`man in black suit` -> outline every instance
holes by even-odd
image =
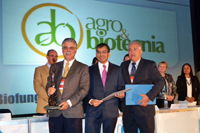
[[[88,94],[85,99],[86,103],[88,104],[86,112],[85,123],[85,132],[88,133],[100,133],[101,125],[103,122],[103,132],[106,133],[113,133],[114,131],[117,120],[118,115],[119,117],[118,106],[118,98],[123,98],[125,94],[123,93],[116,95],[115,98],[114,98],[104,102],[100,100],[113,93],[124,89],[124,82],[121,71],[120,72],[120,67],[109,62],[108,59],[110,56],[110,49],[108,45],[103,43],[100,44],[96,46],[96,56],[98,60],[98,63],[94,65],[89,68],[90,78],[90,89]],[[106,80],[104,77],[106,74]]]
[[[148,93],[139,95],[143,97],[141,101],[138,102],[138,105],[133,105],[125,106],[124,110],[123,111],[123,121],[124,129],[126,133],[137,133],[139,128],[141,133],[154,133],[154,121],[155,109],[154,105],[148,105],[149,100],[153,101],[162,88],[164,84],[163,80],[156,66],[156,62],[148,60],[141,58],[142,52],[142,45],[140,42],[136,41],[132,41],[129,45],[129,52],[130,60],[122,63],[121,66],[125,82],[125,84],[155,84],[152,88]],[[131,73],[134,73],[134,77],[130,78]]]

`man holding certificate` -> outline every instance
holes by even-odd
[[[153,84],[153,85],[152,89],[145,94],[139,94],[142,98],[142,100],[137,103],[139,105],[126,105],[124,106],[123,115],[123,121],[124,129],[126,133],[137,133],[139,128],[141,133],[154,133],[155,124],[154,123],[155,108],[154,105],[148,105],[149,100],[153,101],[162,88],[164,84],[162,77],[160,74],[154,61],[146,60],[141,57],[142,53],[142,44],[137,41],[133,41],[129,44],[129,48],[128,48],[130,60],[122,63],[121,66],[122,71],[125,83],[126,84]]]
[[[114,133],[115,126],[117,121],[117,117],[119,116],[118,107],[118,98],[122,98],[124,97],[124,93],[117,94],[114,96],[116,97],[111,99],[109,98],[105,100],[105,97],[110,96],[115,92],[119,91],[124,89],[124,80],[122,74],[120,70],[120,67],[109,62],[108,59],[110,56],[110,49],[108,45],[103,43],[100,44],[96,46],[96,56],[99,62],[89,68],[90,78],[90,87],[89,92],[85,99],[85,103],[86,102],[88,106],[87,107],[85,121],[85,132],[88,133],[100,133],[101,125],[102,123],[103,125],[103,133]]]

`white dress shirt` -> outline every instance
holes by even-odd
[[[50,69],[51,65],[48,63],[47,64],[47,65]]]
[[[190,79],[192,78],[186,78],[187,90],[187,97],[190,97],[191,99],[192,95],[192,84]]]
[[[106,65],[106,70],[108,73],[109,62],[108,61],[104,64],[103,64],[99,62],[98,61],[98,65],[101,78],[102,77],[102,73],[104,69],[103,65]],[[91,102],[93,99],[90,99],[89,102],[90,105],[92,105]]]
[[[108,72],[109,62],[108,61],[104,64],[103,64],[99,62],[98,61],[98,65],[101,78],[102,77],[102,73],[104,69],[103,65],[107,66],[106,67],[106,71]]]
[[[64,70],[67,63],[66,59],[65,61],[64,59],[63,67],[62,76],[64,74]],[[71,67],[75,59],[74,59],[70,61],[69,62],[69,71]],[[70,100],[68,99],[67,101],[69,105],[69,107],[72,107],[72,104]]]
[[[128,69],[129,75],[131,75],[132,66],[134,65],[132,65],[133,61],[130,61],[130,63]],[[137,70],[139,63],[141,59],[139,59],[136,63],[135,61],[136,65],[135,63],[136,70]]]

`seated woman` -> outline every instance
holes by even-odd
[[[158,107],[159,108],[164,108],[164,99],[167,98],[168,102],[168,106],[169,108],[174,101],[174,99],[176,92],[176,86],[172,76],[169,74],[165,73],[168,67],[168,63],[165,61],[163,61],[158,64],[158,69],[163,78],[165,84],[164,84],[163,88],[162,88],[160,93],[158,95],[156,99],[156,104]]]
[[[180,76],[178,76],[176,84],[177,88],[178,97],[178,101],[183,101],[187,100],[190,104],[191,103],[198,100],[199,93],[200,87],[200,85],[197,77],[195,76],[193,76],[192,68],[191,68],[190,64],[186,63],[182,66],[182,71]]]

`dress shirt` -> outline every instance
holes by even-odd
[[[191,78],[186,78],[187,90],[187,97],[192,97],[192,87]]]
[[[51,66],[48,62],[47,65],[49,69]]]
[[[67,63],[66,59],[65,61],[64,59],[63,67],[62,76],[64,74],[64,70]],[[71,67],[75,59],[74,59],[70,61],[69,62],[69,71]]]
[[[62,76],[64,74],[64,70],[67,63],[67,61],[65,59],[63,65],[63,69]],[[70,61],[69,62],[69,71],[71,67],[75,59],[74,59]],[[68,99],[67,101],[69,105],[69,107],[72,107],[72,104],[70,100]]]
[[[106,71],[108,72],[109,62],[108,61],[104,64],[103,64],[99,62],[98,61],[98,65],[101,78],[102,77],[102,73],[104,69],[103,65],[107,66],[106,67]],[[94,99],[90,99],[89,102],[90,106],[91,104],[92,106],[91,101]]]
[[[131,71],[133,66],[132,63],[134,63],[131,59],[128,69],[129,75],[131,75]],[[135,61],[136,65],[135,63],[136,70],[137,70],[139,63],[141,59],[139,59],[136,63]]]
[[[99,71],[102,78],[102,73],[104,69],[103,65],[107,66],[106,67],[106,71],[108,72],[109,62],[108,61],[104,64],[103,64],[99,62],[98,63]]]

